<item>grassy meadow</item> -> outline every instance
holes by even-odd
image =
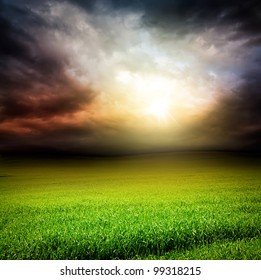
[[[113,158],[79,158],[45,159],[0,158],[0,259],[154,259],[261,259],[261,160],[244,155],[219,153],[174,153],[167,155],[162,154]]]

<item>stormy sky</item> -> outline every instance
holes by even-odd
[[[132,1],[122,0],[64,0],[36,1],[0,0],[0,152],[44,149],[91,154],[187,150],[223,149],[230,150],[261,150],[261,1],[211,0],[136,0]]]

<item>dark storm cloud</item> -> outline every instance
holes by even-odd
[[[24,126],[26,129],[30,129],[31,133],[25,133],[16,131],[12,131],[9,129],[0,129],[0,146],[1,152],[20,151],[29,151],[38,152],[45,151],[60,152],[82,152],[95,149],[97,145],[93,139],[93,134],[95,134],[95,130],[91,126],[71,124],[64,124],[56,123],[50,124],[46,123],[40,124],[37,122],[30,122],[29,120],[20,123],[20,126]],[[19,141],[17,141],[17,137],[19,137]],[[87,141],[88,145],[85,145]]]
[[[88,137],[92,132],[90,125],[79,125],[57,120],[55,119],[64,116],[71,119],[70,114],[77,112],[90,103],[95,96],[95,92],[87,86],[83,86],[65,74],[68,67],[67,57],[55,49],[48,47],[48,43],[41,38],[41,31],[57,27],[51,26],[49,22],[31,10],[29,1],[25,1],[24,5],[14,1],[6,2],[0,1],[0,7],[0,146],[1,152],[12,150],[20,151],[39,150],[61,149],[61,147],[70,150],[73,146],[77,146],[83,137]],[[29,32],[34,28],[40,32]]]
[[[124,0],[103,0],[99,1],[95,0],[86,1],[76,0],[70,0],[71,3],[77,4],[88,10],[93,11],[98,7],[101,9],[102,4],[105,8],[105,11],[108,12],[108,8],[117,9],[127,9],[144,12],[144,21],[146,24],[162,26],[166,28],[173,27],[173,23],[177,26],[182,29],[182,32],[190,33],[197,28],[208,28],[213,26],[232,25],[234,24],[239,31],[256,34],[261,32],[261,19],[260,15],[261,11],[261,6],[260,1],[256,0],[248,1],[226,0],[200,0],[202,1],[194,0],[136,0],[132,1]]]
[[[64,85],[58,89],[58,93],[56,92],[50,93],[51,89],[47,89],[48,91],[46,94],[45,92],[41,93],[38,89],[37,94],[40,96],[34,97],[35,92],[32,94],[10,93],[1,98],[1,119],[21,118],[34,117],[43,118],[47,118],[75,112],[82,108],[84,104],[89,103],[92,93],[93,92],[85,90],[84,92],[78,91],[74,88],[70,88],[72,85]]]
[[[88,104],[94,96],[93,91],[88,88],[79,85],[66,76],[65,71],[67,64],[66,57],[54,50],[51,51],[44,47],[45,42],[40,43],[39,38],[35,37],[26,30],[30,23],[43,26],[49,26],[45,21],[27,8],[23,9],[19,7],[5,5],[0,1],[0,32],[1,36],[0,51],[0,121],[13,118],[17,118],[38,117],[45,118],[68,113],[72,113],[80,109],[84,104]],[[7,13],[3,14],[4,10]]]
[[[210,143],[206,146],[217,148],[240,149],[261,150],[261,96],[260,91],[261,87],[260,70],[256,70],[245,75],[243,84],[239,87],[230,95],[221,96],[212,110],[211,110],[192,127],[189,128],[188,136],[192,139],[200,139],[198,143]],[[207,139],[212,139],[212,141],[205,140]]]

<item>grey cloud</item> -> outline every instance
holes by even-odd
[[[205,0],[201,1],[195,0],[136,0],[132,1],[122,0],[106,0],[100,1],[92,0],[88,1],[74,0],[70,0],[71,3],[77,4],[86,9],[93,12],[102,5],[106,8],[107,13],[110,6],[113,9],[144,11],[144,19],[147,23],[159,25],[166,27],[172,23],[178,24],[183,31],[191,32],[190,28],[203,28],[215,25],[219,25],[234,24],[238,25],[238,30],[249,33],[260,33],[261,21],[260,17],[261,7],[260,1],[254,0],[250,1],[224,0]]]
[[[214,107],[209,111],[198,121],[192,126],[188,128],[187,135],[196,142],[199,138],[201,143],[209,143],[211,147],[226,149],[241,149],[260,150],[261,144],[261,97],[260,90],[261,86],[260,75],[260,70],[255,70],[246,74],[244,78],[244,83],[232,93],[228,95],[223,95],[218,98]]]
[[[66,70],[68,66],[66,57],[54,49],[50,49],[46,48],[46,42],[41,42],[40,34],[35,35],[29,32],[26,26],[43,23],[44,19],[32,13],[31,9],[13,6],[9,6],[3,2],[0,2],[1,11],[0,16],[0,32],[1,36],[0,51],[0,122],[12,118],[20,118],[35,117],[48,118],[57,115],[72,113],[80,109],[86,104],[90,103],[94,95],[94,91],[86,86],[84,87],[78,84],[66,75]]]

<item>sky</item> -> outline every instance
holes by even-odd
[[[261,1],[211,0],[133,0],[92,0],[36,1],[0,0],[0,152],[11,151],[34,151],[43,150],[89,154],[108,154],[187,150],[261,150]]]

